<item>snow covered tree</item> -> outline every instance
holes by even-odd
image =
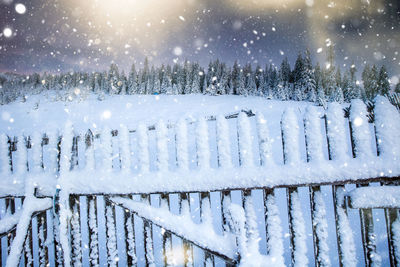
[[[378,74],[377,69],[375,65],[372,66],[372,68],[368,65],[366,65],[363,71],[362,76],[366,98],[370,100],[374,99],[377,94],[379,93],[378,90]]]
[[[378,82],[377,87],[378,85],[378,94],[382,95],[383,96],[388,95],[388,94],[390,90],[390,86],[389,81],[388,74],[384,65],[383,65],[379,71]]]

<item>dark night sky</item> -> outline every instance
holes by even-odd
[[[132,63],[140,64],[147,55],[153,64],[180,62],[186,59],[199,62],[204,66],[211,60],[218,58],[230,64],[237,60],[241,63],[251,62],[253,65],[270,63],[279,64],[286,55],[293,64],[299,51],[309,48],[314,59],[324,65],[325,53],[328,45],[334,45],[337,64],[346,69],[354,62],[360,73],[365,63],[380,65],[384,64],[388,67],[392,82],[397,82],[400,76],[400,0],[342,0],[338,1],[312,0],[277,0],[273,1],[249,0],[116,0],[68,0],[48,1],[0,0],[0,71],[11,71],[20,73],[41,72],[52,72],[76,70],[106,70],[111,62],[115,62],[126,71]],[[16,7],[19,2],[27,8],[23,15],[17,12]],[[6,37],[7,29],[12,29],[12,36]]]

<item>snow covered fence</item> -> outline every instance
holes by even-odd
[[[26,180],[35,185],[35,197],[53,198],[55,215],[48,211],[34,216],[30,225],[37,225],[26,238],[22,263],[28,265],[37,260],[40,264],[61,265],[117,265],[120,261],[130,265],[180,265],[191,266],[201,262],[251,265],[269,262],[275,266],[291,265],[302,266],[313,263],[317,266],[354,266],[364,260],[366,265],[378,265],[385,262],[385,257],[379,253],[373,210],[374,206],[348,206],[346,191],[352,185],[365,185],[376,182],[396,187],[399,181],[400,121],[398,111],[384,98],[376,98],[373,123],[368,122],[368,112],[363,102],[353,101],[350,110],[350,115],[347,119],[340,104],[331,103],[326,111],[311,106],[300,116],[296,110],[287,109],[278,120],[261,111],[251,112],[172,122],[160,121],[153,125],[138,124],[136,128],[89,130],[85,133],[76,133],[69,123],[64,131],[15,137],[0,135],[0,171],[3,178],[0,182],[0,191],[7,213],[0,220],[8,225],[3,232],[7,234],[8,244],[1,247],[2,258],[7,259],[8,249],[13,243],[16,221],[22,221],[15,203],[26,194]],[[381,223],[387,229],[388,243],[388,262],[394,266],[399,262],[398,240],[399,218],[397,206],[384,206],[385,218]],[[351,208],[360,209],[361,230],[363,255],[357,255],[356,235],[351,230]],[[332,240],[337,241],[338,259],[332,256]],[[54,241],[45,238],[47,231],[53,233]],[[287,231],[290,237],[288,242],[282,237]],[[334,213],[334,223],[327,220]]]

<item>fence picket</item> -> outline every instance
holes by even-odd
[[[352,145],[354,157],[361,158],[367,160],[373,156],[371,145],[372,138],[371,137],[368,123],[367,110],[366,105],[360,100],[358,99],[351,102],[350,111],[350,118],[349,125],[351,132]],[[376,251],[376,236],[374,232],[374,226],[372,209],[359,209],[364,253],[365,265],[371,266],[381,265],[381,257]]]

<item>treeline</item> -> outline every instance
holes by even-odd
[[[326,101],[347,102],[355,98],[360,98],[365,100],[372,99],[377,95],[387,95],[391,90],[385,65],[380,67],[366,65],[361,75],[363,87],[356,79],[357,68],[353,65],[343,71],[334,65],[333,49],[329,49],[327,55],[326,66],[313,65],[309,51],[299,54],[292,69],[286,57],[282,62],[280,66],[276,67],[271,64],[264,67],[258,66],[254,68],[249,64],[242,66],[236,62],[232,67],[218,60],[210,62],[207,69],[202,68],[198,63],[186,61],[182,64],[164,65],[158,67],[150,66],[146,57],[142,68],[138,69],[133,63],[129,73],[121,72],[116,64],[111,64],[109,71],[88,73],[76,72],[61,74],[34,74],[25,76],[13,74],[0,75],[0,100],[2,104],[11,102],[18,98],[47,91],[54,91],[59,100],[67,100],[79,96],[95,93],[102,99],[104,95],[129,94],[190,94],[264,96],[272,99],[283,100],[309,101],[321,104]],[[400,83],[396,87],[396,91],[400,91]]]

